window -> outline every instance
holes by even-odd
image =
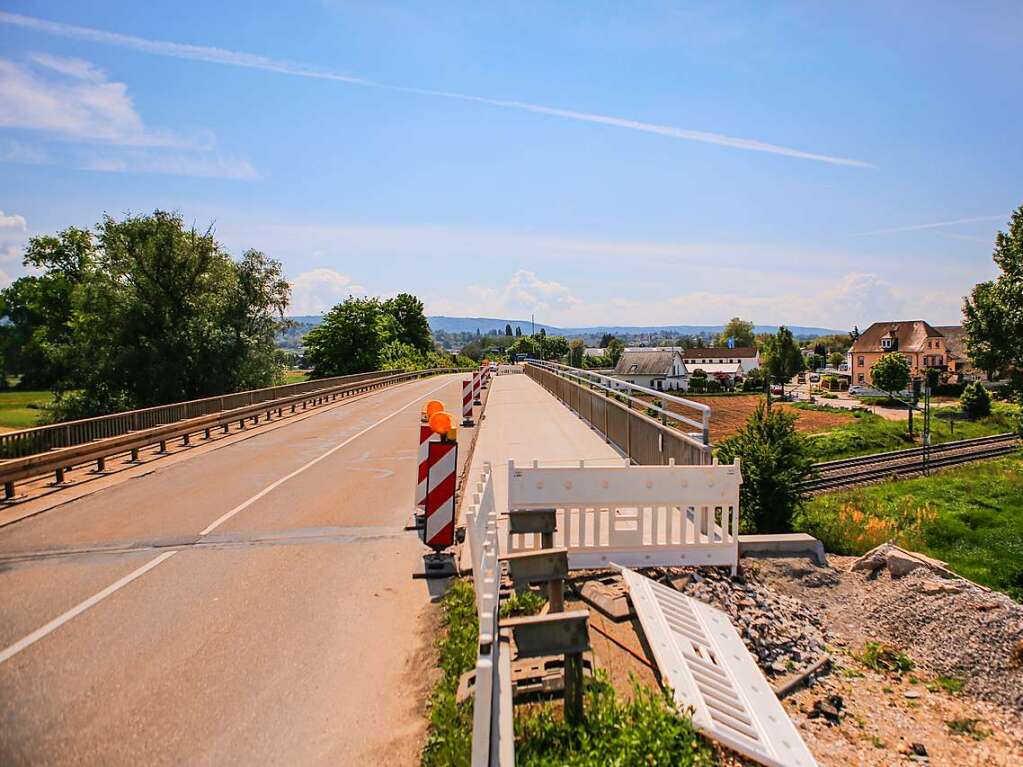
[[[865,381],[865,377],[863,373],[859,373],[857,377],[857,383],[863,384]]]
[[[864,366],[864,356],[860,355],[862,356],[858,356],[858,358],[857,365],[861,367]]]
[[[928,348],[933,348],[933,344],[932,340],[929,339],[928,342]]]
[[[638,364],[632,364],[629,368],[627,372],[628,374],[632,374],[637,372],[638,368]]]
[[[892,346],[892,338],[881,338],[881,347],[884,349],[890,349]]]

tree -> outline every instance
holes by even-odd
[[[801,371],[805,369],[805,362],[802,353],[791,332],[787,327],[781,326],[777,333],[767,339],[764,352],[764,365],[770,378],[781,384],[784,397],[784,384]]]
[[[541,347],[543,359],[548,360],[560,359],[566,356],[569,352],[569,342],[562,336],[548,336],[543,332],[539,339]]]
[[[907,389],[910,381],[910,364],[901,353],[893,352],[882,355],[870,370],[872,385],[892,396]]]
[[[416,297],[407,293],[401,293],[396,296],[383,302],[382,309],[391,316],[395,323],[393,339],[403,344],[407,344],[420,352],[425,352],[433,349],[433,341],[428,321],[425,316],[423,303]]]
[[[277,263],[257,251],[247,251],[239,261],[232,260],[210,233],[185,229],[180,215],[158,211],[148,216],[129,216],[120,221],[106,216],[93,233],[70,227],[57,235],[32,238],[25,252],[25,262],[42,273],[19,281],[3,292],[12,333],[24,344],[19,362],[36,384],[45,380],[55,393],[57,414],[62,417],[82,416],[196,398],[270,385],[283,378],[282,361],[274,348],[274,337],[291,291]]]
[[[805,438],[795,430],[796,415],[780,408],[768,411],[761,401],[740,432],[720,442],[717,452],[719,463],[732,464],[736,458],[740,459],[743,482],[740,491],[740,509],[744,532],[755,533],[781,533],[790,531],[792,518],[802,503],[801,484],[812,474],[812,462],[807,453]]]
[[[311,364],[313,377],[337,376],[381,369],[383,349],[390,340],[387,334],[389,317],[378,298],[359,298],[351,297],[333,307],[323,318],[320,324],[305,336],[306,361]]]
[[[724,327],[723,331],[718,335],[716,343],[719,346],[726,346],[729,338],[733,338],[734,346],[739,347],[752,347],[754,343],[753,323],[744,321],[737,317],[733,317]]]
[[[616,337],[612,334],[606,332],[602,334],[598,347],[606,349],[610,343]]]
[[[518,338],[522,337],[522,331],[521,326],[516,326],[515,329],[515,337]]]
[[[1000,231],[996,234],[993,259],[1001,272],[995,280],[978,284],[964,301],[963,308],[967,351],[974,363],[988,374],[989,378],[1000,370],[1023,368],[1023,205],[1012,213],[1007,234]]]
[[[987,390],[979,381],[975,381],[966,386],[960,398],[960,403],[963,410],[971,419],[980,418],[991,414],[991,400],[990,395]]]
[[[585,342],[580,339],[573,339],[569,344],[569,364],[574,367],[582,368],[585,356]]]
[[[505,336],[510,337],[513,335],[512,327],[511,326],[509,322],[505,327]]]
[[[612,367],[617,365],[624,351],[624,344],[618,338],[612,338],[609,342],[606,348],[606,355],[611,363]]]
[[[828,359],[831,366],[836,368],[842,364],[845,360],[845,355],[840,352],[836,351],[830,354]]]
[[[527,355],[533,358],[539,358],[539,340],[531,336],[520,336],[516,337],[512,344],[508,347],[508,353],[514,355]]]

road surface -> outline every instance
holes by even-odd
[[[460,377],[444,376],[389,388],[203,454],[162,466],[141,477],[124,479],[87,496],[0,529],[0,764],[416,764],[425,728],[422,712],[432,680],[431,623],[435,618],[426,584],[409,577],[424,549],[414,534],[403,531],[413,499],[418,412],[427,398],[438,398],[455,410],[461,401]]]

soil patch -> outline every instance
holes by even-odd
[[[715,444],[722,439],[731,436],[740,430],[763,397],[759,395],[748,395],[724,396],[713,397],[687,396],[685,398],[711,406],[710,439]],[[827,431],[835,427],[851,422],[855,418],[851,414],[797,409],[782,403],[772,402],[772,407],[782,407],[797,415],[796,427],[800,432],[813,433]],[[678,412],[692,417],[692,411],[681,407]],[[670,409],[675,410],[675,406],[669,404]]]

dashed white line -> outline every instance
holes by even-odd
[[[110,585],[16,642],[0,652],[0,665],[44,637],[130,583],[177,554],[177,550],[161,553],[141,567]],[[220,517],[198,534],[204,537],[225,522],[276,488],[320,462],[368,432],[408,409],[424,398],[451,384],[451,380],[446,382],[417,397],[405,405],[360,431],[294,471],[272,483],[259,492]]]

